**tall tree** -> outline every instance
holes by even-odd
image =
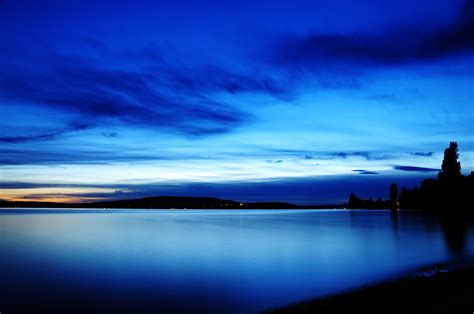
[[[398,198],[398,187],[396,183],[392,183],[390,186],[390,200],[393,205],[397,200]]]
[[[442,163],[441,170],[438,175],[438,179],[441,181],[450,181],[453,179],[459,178],[461,175],[461,165],[458,160],[459,156],[458,151],[458,144],[455,142],[450,142],[449,147],[445,149],[444,154],[444,158]]]
[[[390,186],[390,207],[393,211],[394,210],[398,209],[398,187],[396,183],[392,183]]]

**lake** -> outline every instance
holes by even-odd
[[[408,271],[430,264],[462,259],[474,254],[474,227],[463,222],[446,223],[434,217],[426,217],[417,212],[403,212],[393,216],[389,211],[301,210],[174,210],[0,209],[0,312],[9,313],[19,309],[38,312],[42,309],[72,309],[87,311],[92,305],[104,310],[143,312],[154,311],[188,313],[250,313],[340,291],[372,282],[394,277]]]

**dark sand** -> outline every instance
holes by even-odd
[[[464,313],[474,314],[474,265],[450,265],[439,265],[426,268],[410,274],[398,279],[363,287],[340,294],[316,299],[267,311],[266,313],[361,313]]]

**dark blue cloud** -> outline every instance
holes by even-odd
[[[122,123],[138,126],[143,126],[180,133],[189,136],[204,136],[229,132],[250,120],[251,116],[236,106],[213,98],[211,94],[222,92],[233,94],[245,92],[258,92],[281,98],[289,97],[284,88],[274,79],[258,73],[237,73],[231,70],[212,66],[193,68],[181,68],[158,61],[151,67],[137,68],[117,67],[112,63],[87,54],[86,56],[58,54],[52,51],[45,55],[20,56],[15,60],[3,60],[3,72],[0,81],[0,98],[5,102],[18,102],[65,112],[86,121],[89,128],[99,124]],[[70,131],[66,129],[28,136],[4,137],[1,141],[12,142],[47,140]],[[149,58],[152,51],[136,52],[136,57]],[[138,60],[126,60],[130,64],[136,64]],[[32,63],[39,63],[33,67]]]
[[[439,169],[422,167],[412,166],[393,166],[393,169],[397,170],[415,172],[434,172],[439,171]]]
[[[367,160],[385,160],[393,158],[393,156],[387,153],[374,151],[348,151],[344,152],[322,151],[316,152],[307,150],[285,149],[270,149],[269,152],[274,153],[281,155],[296,156],[303,159],[310,160],[312,159],[317,160],[345,159],[352,157],[359,157],[363,158]]]
[[[429,61],[457,54],[469,54],[474,52],[474,39],[472,35],[474,31],[474,7],[471,0],[466,0],[455,22],[435,30],[423,30],[419,25],[415,26],[398,27],[381,33],[316,33],[309,36],[301,37],[289,36],[282,38],[275,51],[274,61],[284,66],[321,65],[329,61],[346,63],[350,62],[361,63],[374,63],[392,65]]]
[[[106,133],[102,133],[103,136],[107,138],[118,138],[120,136],[119,133],[115,132],[110,132]]]
[[[350,157],[362,157],[368,160],[383,160],[388,158],[388,156],[379,153],[373,152],[339,152],[335,153],[330,154],[335,157],[344,158],[344,159]]]
[[[400,158],[401,154],[394,152],[370,151],[321,151],[317,151],[290,149],[270,149],[266,151],[270,154],[275,154],[279,156],[283,156],[296,157],[300,159],[309,160],[348,160],[352,158],[360,158],[364,159],[368,161],[381,161],[393,159]],[[425,155],[428,157],[429,155]]]
[[[134,73],[95,68],[76,68],[67,67],[56,69],[36,75],[20,69],[14,70],[6,74],[1,81],[0,88],[5,100],[15,100],[52,108],[75,114],[89,121],[90,126],[104,121],[117,121],[138,125],[152,125],[158,128],[172,128],[184,133],[197,134],[204,134],[207,129],[216,130],[215,126],[210,128],[202,126],[199,122],[211,122],[219,127],[220,131],[226,131],[230,128],[242,122],[243,114],[223,104],[214,103],[203,97],[197,96],[182,103],[154,91],[144,73]],[[39,136],[35,139],[46,139],[50,136]],[[180,117],[188,117],[188,120]]]
[[[42,149],[34,147],[0,147],[0,165],[45,165],[72,164],[110,164],[118,162],[141,162],[146,161],[169,160],[175,158],[175,155],[165,154],[148,154],[141,152],[129,151],[125,149],[112,150],[102,149],[99,147],[94,147],[86,148],[82,147],[78,148],[65,146],[59,146],[52,150],[48,147]]]
[[[51,131],[46,133],[32,135],[10,136],[0,136],[0,143],[21,143],[33,141],[39,141],[50,140],[62,135],[79,131],[84,130],[90,127],[90,125],[83,123],[78,122],[76,123],[71,123],[70,127],[58,130]]]
[[[28,182],[18,182],[2,181],[4,182],[0,182],[0,189],[27,189],[43,187],[51,187],[49,186],[57,187],[59,186],[55,184],[54,185],[48,184]],[[63,187],[62,183],[60,186]]]
[[[360,169],[355,169],[357,170],[353,170],[351,171],[356,172],[363,175],[376,175],[380,173],[372,171],[371,171]]]
[[[20,181],[0,181],[0,189],[23,189],[46,188],[104,188],[121,189],[123,193],[125,191],[129,191],[133,190],[132,185],[126,184],[97,184],[89,183],[85,184],[63,183],[40,183]]]
[[[282,160],[265,160],[266,163],[281,163],[284,161]]]
[[[263,75],[255,71],[249,74],[235,73],[230,70],[208,65],[197,69],[191,69],[187,68],[181,69],[167,69],[167,79],[175,84],[176,87],[184,91],[203,92],[217,92],[224,91],[232,94],[244,92],[261,92],[269,94],[282,99],[286,99],[290,97],[288,94],[289,92],[283,85],[283,83],[267,75]]]
[[[412,152],[411,154],[415,156],[425,157],[429,157],[433,156],[433,152]]]

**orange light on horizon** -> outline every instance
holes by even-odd
[[[48,202],[71,203],[76,203],[97,201],[101,201],[107,199],[107,197],[94,196],[90,196],[87,194],[98,193],[102,193],[106,194],[110,193],[114,193],[115,189],[105,188],[32,188],[28,189],[0,189],[0,199],[8,201],[37,202]]]
[[[101,201],[105,200],[105,198],[75,197],[59,196],[43,197],[36,197],[32,198],[27,196],[25,197],[14,197],[10,198],[0,197],[0,199],[7,200],[5,201],[20,202],[42,202],[65,203],[81,203],[88,202]]]

